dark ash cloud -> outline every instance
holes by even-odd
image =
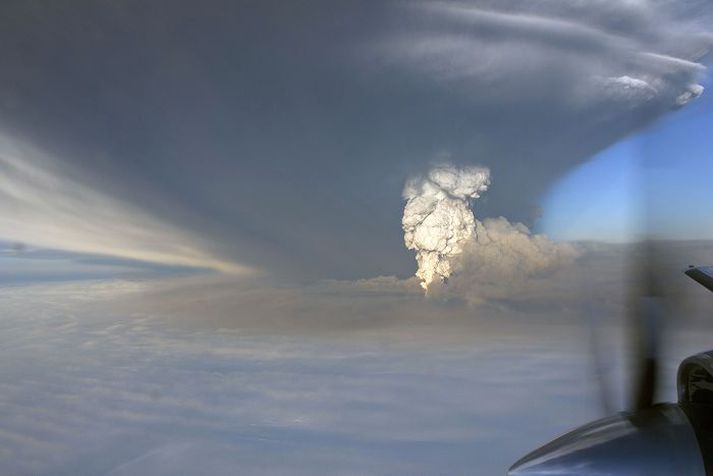
[[[528,222],[541,192],[568,168],[696,95],[695,83],[710,47],[710,7],[697,1],[667,2],[443,2],[411,4],[320,1],[286,7],[283,2],[195,2],[142,2],[131,0],[119,3],[76,2],[50,5],[12,0],[0,5],[0,124],[4,135],[31,145],[56,158],[77,184],[83,183],[169,227],[200,236],[200,253],[224,261],[303,278],[350,278],[412,274],[413,257],[402,247],[400,190],[407,176],[424,171],[438,151],[449,150],[456,165],[484,164],[492,170],[494,183],[480,215]]]

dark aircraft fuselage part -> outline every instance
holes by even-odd
[[[634,414],[624,413],[593,422],[576,429],[532,452],[514,464],[508,472],[508,476],[543,476],[547,475],[570,476],[633,475],[662,476],[684,475],[691,476],[706,476],[703,460],[694,430],[683,410],[677,404],[661,404]]]

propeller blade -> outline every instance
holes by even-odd
[[[661,283],[662,270],[660,264],[660,255],[654,243],[650,241],[645,243],[642,255],[639,259],[638,274],[638,286],[630,330],[633,339],[634,359],[634,372],[631,409],[637,411],[651,407],[655,402],[658,376],[659,372],[659,360],[660,344],[665,311],[663,287]]]
[[[603,417],[614,412],[611,383],[607,377],[605,361],[605,351],[601,345],[602,340],[601,315],[597,315],[592,306],[588,306],[586,314],[589,328],[589,334],[590,364],[594,377],[594,381],[598,391],[599,403]]]

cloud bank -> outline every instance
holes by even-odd
[[[338,338],[301,332],[289,335],[245,331],[243,319],[255,319],[250,294],[262,294],[261,306],[272,305],[281,291],[257,289],[226,292],[217,285],[183,287],[160,300],[161,310],[146,301],[161,283],[127,283],[108,281],[90,284],[37,286],[0,290],[2,309],[0,409],[5,416],[0,423],[0,471],[4,474],[63,475],[89,474],[130,475],[214,474],[438,474],[447,466],[450,474],[497,473],[534,442],[565,429],[574,419],[594,418],[586,385],[573,385],[587,366],[573,330],[534,333],[478,332],[475,327],[416,327],[401,315],[403,308],[390,306],[402,299],[391,297],[381,306],[370,300],[355,300],[347,290],[338,296],[296,292],[286,301],[287,310],[298,313],[306,294],[306,304],[322,312],[342,300],[344,313],[326,316],[330,320],[365,321],[364,312],[378,313],[388,326],[373,320],[360,324],[374,333],[368,335],[342,330]],[[222,328],[206,326],[195,307],[200,299],[223,319]],[[175,322],[176,309],[199,327],[182,327]],[[423,307],[423,297],[415,294],[413,307]],[[525,385],[532,390],[530,396],[513,390]],[[294,317],[283,313],[278,317],[284,326]],[[533,415],[533,404],[542,410]]]
[[[501,474],[505,468],[535,444],[600,415],[593,381],[587,348],[583,309],[590,309],[603,325],[601,342],[612,363],[625,364],[624,336],[619,325],[627,309],[626,245],[597,245],[599,249],[558,274],[544,278],[536,292],[522,292],[508,301],[465,306],[423,297],[421,292],[384,293],[384,285],[371,290],[362,283],[344,282],[292,288],[264,286],[246,279],[214,275],[162,281],[118,280],[0,288],[0,472],[4,474],[62,475],[91,474],[131,475],[216,474],[443,474]],[[681,359],[711,344],[710,293],[680,273],[680,262],[705,262],[713,258],[711,243],[686,244],[670,243],[680,256],[667,255],[666,275],[687,294],[673,327],[685,326],[686,333],[673,334],[662,370],[665,399],[675,399],[675,369]],[[695,328],[683,321],[696,317]]]
[[[490,283],[508,285],[532,275],[554,269],[573,260],[578,255],[575,247],[568,243],[557,243],[542,235],[535,235],[522,223],[511,223],[503,217],[478,221],[471,209],[471,203],[487,190],[491,182],[489,169],[481,167],[458,168],[452,165],[444,164],[433,167],[425,176],[409,178],[404,188],[403,195],[406,200],[402,222],[406,248],[416,251],[417,269],[416,276],[421,280],[421,285],[426,291],[435,282],[444,282],[454,273],[459,274],[460,288],[464,280],[469,280],[474,291],[478,283]]]

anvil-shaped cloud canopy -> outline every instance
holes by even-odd
[[[697,97],[710,53],[713,24],[710,4],[689,0],[614,1],[518,0],[455,2],[281,2],[177,1],[78,2],[37,5],[31,2],[2,2],[0,12],[0,131],[47,152],[57,160],[56,169],[91,177],[91,188],[120,200],[122,209],[139,210],[154,223],[169,224],[190,240],[193,257],[197,238],[201,257],[302,276],[341,278],[412,274],[414,264],[401,236],[402,186],[406,178],[423,169],[445,148],[457,167],[481,164],[491,170],[498,185],[479,206],[481,217],[504,215],[514,221],[527,221],[542,191],[564,171],[616,140]],[[0,238],[32,242],[46,215],[27,208],[4,208]],[[141,240],[133,252],[176,255],[176,246]],[[67,228],[44,236],[44,246],[67,247]],[[71,238],[78,249],[99,240],[94,234]],[[85,207],[87,223],[95,223],[105,207]],[[17,176],[7,175],[3,187],[17,187]],[[42,202],[56,202],[51,195],[42,195]]]

